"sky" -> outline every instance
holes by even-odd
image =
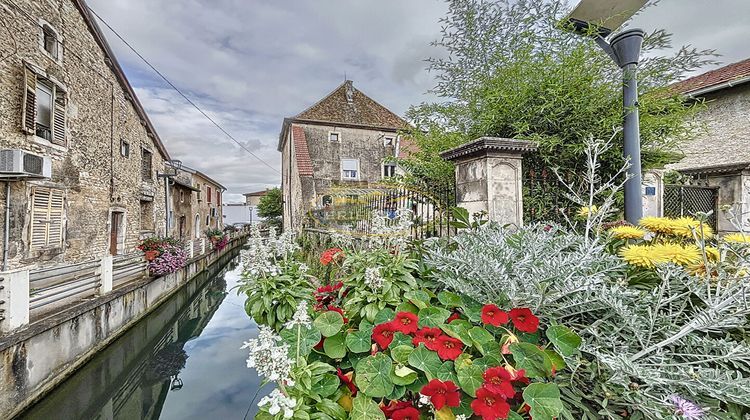
[[[412,105],[435,99],[426,92],[433,86],[433,76],[427,72],[425,58],[445,54],[429,43],[440,37],[440,20],[448,8],[442,0],[87,0],[90,6],[161,72],[232,135],[272,167],[280,171],[280,154],[275,150],[283,118],[297,114],[333,90],[348,77],[356,87],[401,116]],[[103,29],[137,94],[172,157],[211,176],[227,188],[224,203],[244,201],[241,194],[280,185],[280,175],[239,147],[204,118],[107,30]],[[661,27],[672,33],[675,48],[688,43],[700,49],[712,48],[722,55],[719,59],[724,65],[750,57],[750,52],[745,46],[750,33],[750,0],[662,0],[638,15],[632,25],[649,31]]]

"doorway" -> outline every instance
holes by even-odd
[[[109,249],[110,255],[116,255],[120,254],[122,241],[124,238],[124,212],[118,211],[111,211],[110,230],[110,244]]]

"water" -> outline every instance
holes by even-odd
[[[243,307],[244,298],[229,290],[238,283],[240,271],[238,256],[208,279],[199,278],[196,283],[203,286],[184,288],[101,352],[21,417],[25,419],[226,419],[252,419],[257,410],[257,400],[270,391],[270,385],[260,390],[260,380],[253,370],[246,368],[246,350],[240,350],[241,343],[258,334],[257,326],[246,314]]]

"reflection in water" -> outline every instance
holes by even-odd
[[[244,312],[244,297],[228,291],[240,280],[239,256],[223,267],[216,263],[214,273],[208,273],[181,290],[96,356],[22,417],[29,419],[197,419],[219,418],[232,419],[252,418],[257,409],[257,399],[271,389],[264,389],[259,393],[260,381],[254,371],[246,368],[246,352],[238,348],[249,338],[257,336],[258,328]]]

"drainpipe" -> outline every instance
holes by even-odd
[[[7,271],[9,254],[9,231],[10,209],[10,196],[11,188],[10,181],[5,181],[5,210],[4,227],[3,250],[3,254],[2,271]]]

